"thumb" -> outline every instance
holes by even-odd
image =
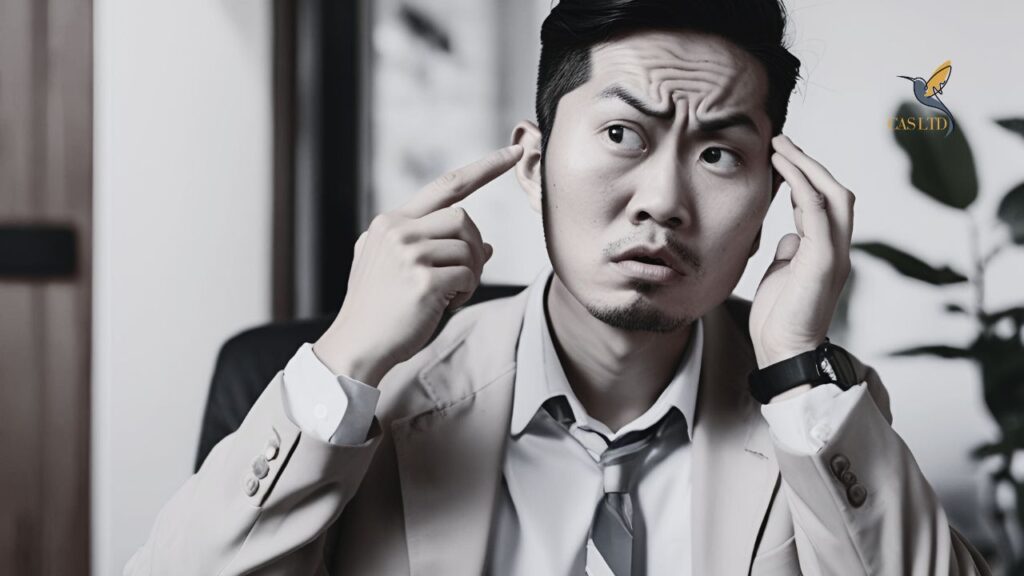
[[[366,241],[367,231],[363,231],[357,239],[353,250],[354,256],[353,260],[359,259]]]
[[[773,261],[769,266],[765,273],[766,277],[778,269],[787,266],[797,252],[800,244],[800,237],[796,234],[792,233],[788,233],[781,238],[777,246],[775,256]]]
[[[794,233],[788,233],[781,238],[777,246],[776,253],[774,259],[776,261],[788,261],[792,259],[797,252],[800,245],[800,237]]]

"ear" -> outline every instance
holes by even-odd
[[[541,211],[541,198],[542,194],[541,177],[541,133],[536,124],[527,120],[521,120],[514,128],[511,137],[511,143],[523,145],[524,151],[523,155],[515,167],[515,175],[521,187],[527,195],[531,208],[540,215]]]
[[[776,196],[784,180],[780,174],[773,168],[772,171],[772,179],[773,177],[770,205]],[[763,223],[758,232],[748,255],[748,259],[754,255],[759,248],[761,238],[763,230]]]

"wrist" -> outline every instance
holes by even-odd
[[[380,359],[371,354],[361,353],[358,348],[328,330],[313,346],[313,352],[322,363],[336,376],[344,376],[376,388],[387,370],[383,368],[384,364]]]
[[[776,349],[759,347],[755,347],[755,358],[757,363],[758,369],[763,369],[767,367],[790,359],[807,352],[814,350],[824,342],[824,338],[817,343],[800,346]]]
[[[847,390],[857,382],[856,364],[851,355],[844,349],[833,343],[826,337],[823,343],[811,350],[789,355],[775,362],[773,356],[762,355],[763,350],[758,351],[759,368],[750,372],[748,378],[750,390],[754,397],[763,404],[779,401],[798,395],[819,384],[834,383],[842,390]]]

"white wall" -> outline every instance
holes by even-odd
[[[172,2],[97,0],[95,6],[95,255],[93,413],[93,574],[118,574],[134,549],[144,542],[158,509],[191,473],[205,396],[219,345],[238,330],[269,319],[271,173],[270,12],[267,0],[176,0]]]

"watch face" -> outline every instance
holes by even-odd
[[[839,381],[829,358],[832,355],[827,353],[820,359],[819,366],[820,372],[828,376],[829,380],[834,383]]]
[[[857,383],[857,376],[853,365],[848,353],[844,350],[831,344],[826,350],[823,356],[822,364],[827,364],[827,370],[823,367],[823,372],[827,373],[834,383],[836,383],[844,390]]]

